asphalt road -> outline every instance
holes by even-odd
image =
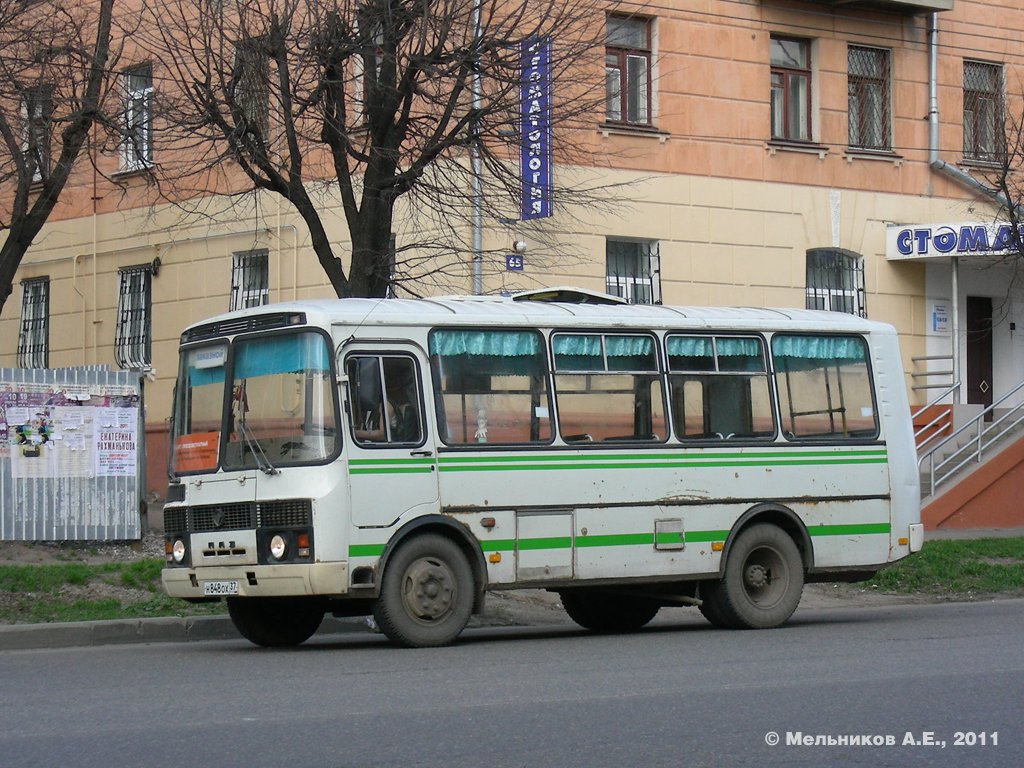
[[[800,610],[785,629],[757,632],[714,631],[693,610],[670,610],[648,629],[635,635],[591,636],[567,626],[468,630],[458,645],[446,649],[398,650],[378,637],[353,634],[321,637],[298,649],[270,652],[236,641],[2,652],[0,656],[0,764],[7,766],[271,766],[331,768],[408,766],[579,766],[589,768],[633,766],[1020,766],[1024,753],[1021,695],[1024,688],[1024,599],[985,603]]]

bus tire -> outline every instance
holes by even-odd
[[[660,609],[659,604],[641,597],[584,588],[575,588],[559,592],[563,607],[571,619],[581,627],[595,632],[630,632],[639,630],[653,619]]]
[[[257,645],[265,647],[288,647],[301,644],[315,633],[322,622],[325,611],[322,603],[318,600],[305,598],[251,598],[229,597],[227,601],[228,612],[234,626],[244,638]]]
[[[761,522],[743,530],[737,537],[730,550],[723,578],[710,584],[706,597],[711,603],[709,621],[716,611],[726,626],[739,629],[758,629],[778,627],[787,621],[800,602],[804,581],[803,566],[799,551],[790,536],[777,526]]]
[[[700,587],[702,600],[699,609],[700,612],[708,622],[717,628],[731,628],[730,623],[726,619],[720,607],[718,595],[716,588],[717,582],[702,582]]]
[[[416,536],[401,544],[388,561],[382,580],[380,596],[374,603],[373,616],[379,628],[395,644],[405,647],[435,647],[451,644],[469,621],[474,601],[474,581],[471,567],[463,551],[451,540],[436,533]]]

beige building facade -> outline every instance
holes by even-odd
[[[816,307],[856,313],[897,326],[913,403],[925,403],[958,369],[963,380],[989,344],[980,380],[997,395],[1024,379],[1024,337],[1023,295],[1015,296],[1015,270],[971,237],[948,250],[902,253],[895,242],[923,243],[916,230],[997,224],[999,206],[979,187],[994,172],[1005,115],[1021,113],[1023,7],[1009,0],[875,0],[871,2],[777,2],[773,0],[670,0],[627,5],[606,18],[606,109],[576,141],[592,149],[593,163],[585,168],[555,167],[554,174],[582,174],[608,183],[608,204],[594,208],[558,208],[541,222],[485,221],[483,238],[488,260],[483,292],[569,284],[667,304]],[[158,200],[144,178],[127,178],[127,194],[83,171],[73,178],[58,209],[26,257],[0,321],[0,367],[104,364],[148,368],[147,430],[153,457],[164,455],[179,336],[186,325],[237,306],[332,295],[301,221],[281,199],[266,194],[229,202],[212,196],[197,218]],[[424,292],[471,292],[469,253],[464,267]],[[347,253],[344,220],[336,201],[324,208],[339,255]],[[968,336],[967,321],[991,328],[986,341]],[[160,496],[160,459],[151,461],[151,488]],[[518,241],[522,262],[503,261]],[[152,62],[152,82],[159,86],[159,62]],[[961,400],[987,396],[962,389]]]

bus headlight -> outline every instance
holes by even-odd
[[[174,562],[179,564],[182,563],[186,555],[186,545],[182,539],[177,539],[173,542],[172,549],[172,555]]]
[[[287,546],[285,538],[279,534],[272,537],[270,544],[270,552],[273,558],[280,561],[285,555],[287,550]]]

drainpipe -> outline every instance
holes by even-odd
[[[939,131],[937,85],[937,26],[938,14],[933,12],[929,18],[928,42],[929,54],[929,163],[932,169],[951,178],[972,191],[980,193],[1008,209],[1009,203],[1006,197],[993,188],[986,185],[967,173],[939,158]]]
[[[928,41],[929,61],[928,79],[929,83],[929,164],[932,169],[952,179],[973,192],[979,193],[1007,209],[1009,204],[1005,196],[956,167],[939,158],[939,132],[937,82],[937,30],[938,14],[933,12],[929,17]],[[955,256],[950,259],[951,275],[951,355],[953,383],[957,385],[957,389],[953,392],[953,403],[962,402],[961,371],[959,297],[959,259]]]

